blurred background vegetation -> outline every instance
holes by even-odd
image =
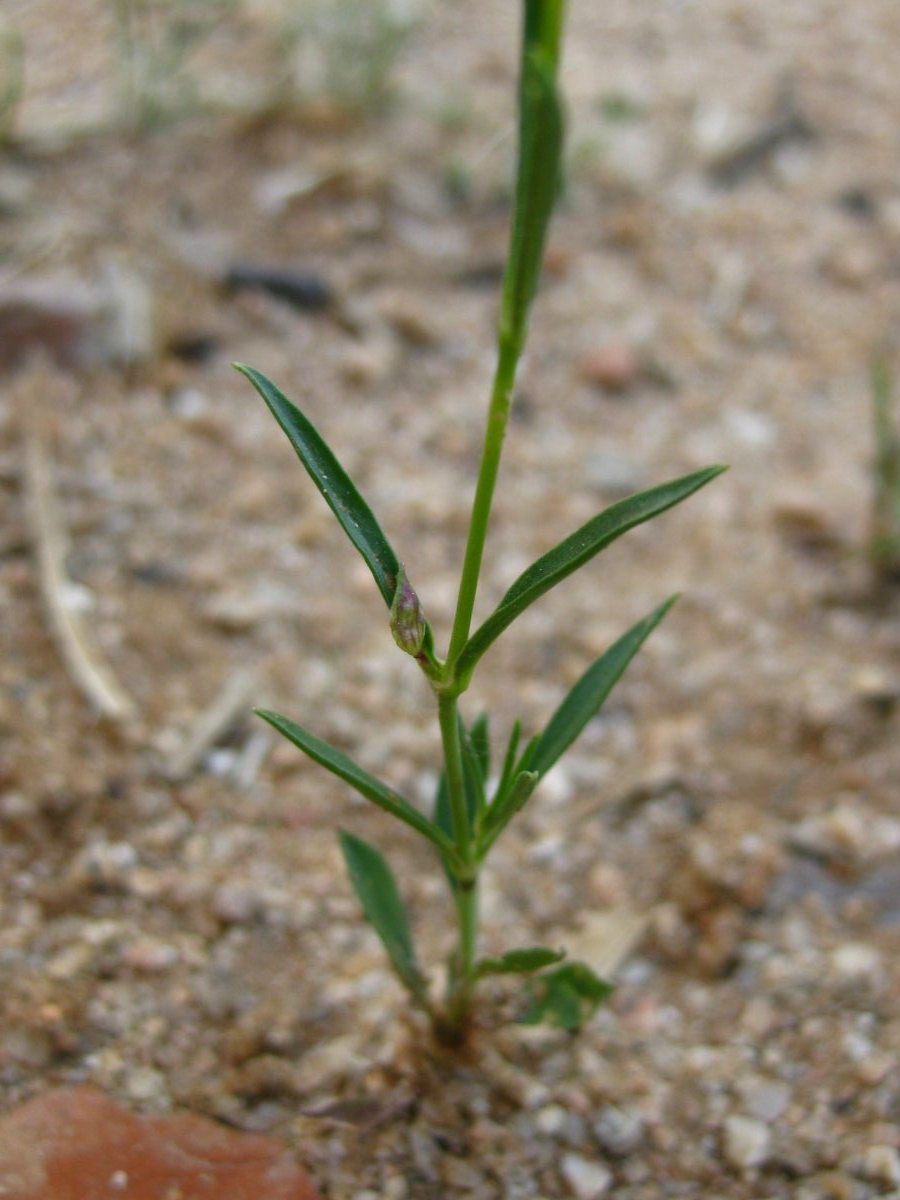
[[[52,25],[42,19],[42,1],[12,5],[0,20],[0,141],[8,143],[26,135],[57,140],[109,124],[150,131],[200,111],[269,112],[282,108],[310,106],[335,116],[358,117],[383,111],[393,96],[393,72],[409,38],[424,17],[431,0],[97,0],[72,6],[64,23],[54,11]],[[78,54],[72,54],[66,27],[68,21],[78,25]],[[54,39],[58,41],[57,54],[45,52]],[[41,41],[40,53],[29,52]]]

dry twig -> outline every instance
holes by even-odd
[[[50,624],[64,662],[74,682],[99,713],[110,720],[120,722],[131,718],[135,711],[133,703],[121,687],[93,644],[81,615],[72,604],[73,585],[65,573],[67,538],[54,488],[51,462],[45,444],[35,424],[27,421],[25,431],[25,482],[29,513],[38,559],[40,586]]]
[[[258,686],[257,674],[253,669],[242,668],[232,675],[210,704],[198,715],[180,746],[169,755],[161,770],[162,776],[173,783],[187,778],[200,764],[208,752],[229,730],[249,706]]]

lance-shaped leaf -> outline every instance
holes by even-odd
[[[247,377],[256,389],[289,439],[301,462],[340,524],[367,564],[389,609],[394,600],[400,573],[399,561],[373,514],[348,475],[324,440],[311,423],[300,411],[274,384],[258,371],[247,365],[236,363],[236,368]]]
[[[688,475],[617,502],[589,521],[529,567],[509,588],[497,608],[468,640],[457,661],[457,677],[464,684],[468,682],[475,665],[487,649],[514,619],[545,593],[628,531],[683,501],[725,470],[724,466],[715,466]]]
[[[479,772],[483,785],[487,782],[490,769],[490,730],[489,717],[486,712],[482,712],[474,721],[469,732],[471,747],[478,765]]]
[[[295,723],[275,712],[257,709],[256,713],[308,756],[340,778],[377,806],[407,824],[430,841],[444,854],[454,858],[456,853],[453,842],[442,829],[432,822],[401,796],[364,770],[349,757]]]
[[[551,718],[543,732],[523,758],[519,768],[535,772],[539,778],[543,777],[581,733],[585,726],[599,710],[635,655],[678,598],[676,594],[636,624],[591,665],[574,686]]]
[[[530,947],[510,951],[496,958],[485,958],[478,961],[475,966],[475,978],[481,978],[489,975],[504,974],[529,974],[560,962],[565,958],[565,951],[557,951],[542,947]]]
[[[412,940],[406,909],[399,892],[393,872],[379,851],[363,840],[345,831],[340,831],[340,843],[351,882],[360,901],[365,915],[376,931],[399,978],[420,1004],[428,1008],[426,981],[418,965]]]
[[[511,730],[499,779],[497,785],[494,802],[506,793],[513,780],[517,759],[518,749],[521,737],[521,722],[516,719]]]
[[[585,963],[571,962],[541,976],[529,983],[530,1005],[518,1022],[524,1024],[547,1023],[569,1031],[578,1031],[592,1017],[599,1005],[605,1001],[613,991],[612,985],[600,978]]]
[[[485,775],[483,753],[483,743],[477,750],[473,738],[460,719],[460,735],[464,781],[470,830],[486,808]]]
[[[498,796],[484,814],[478,841],[478,857],[483,858],[502,831],[529,800],[538,781],[538,775],[534,772],[526,770],[518,773],[506,792]]]
[[[529,309],[535,293],[542,262],[547,229],[558,190],[563,128],[563,118],[556,87],[555,74],[557,48],[548,52],[541,44],[536,22],[533,36],[526,16],[520,87],[519,148],[513,223],[504,284],[500,326],[501,342],[520,348],[524,339]],[[555,8],[558,0],[547,0]]]

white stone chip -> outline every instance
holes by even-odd
[[[768,1156],[770,1135],[769,1130],[763,1122],[744,1116],[736,1115],[728,1117],[725,1123],[723,1148],[725,1158],[729,1165],[739,1170],[747,1170],[759,1166]]]
[[[881,965],[881,956],[878,950],[874,947],[862,942],[847,942],[837,947],[831,954],[831,962],[838,974],[850,978],[871,975],[877,973]]]
[[[576,1154],[565,1154],[561,1161],[561,1172],[572,1194],[579,1200],[597,1200],[607,1194],[613,1182],[612,1173],[602,1163],[590,1160]]]
[[[862,1164],[862,1172],[866,1178],[876,1183],[895,1189],[900,1188],[900,1152],[892,1146],[885,1144],[869,1146],[864,1154]]]
[[[790,1087],[785,1083],[760,1076],[751,1076],[737,1083],[737,1091],[749,1116],[768,1123],[778,1120],[790,1103],[792,1096]]]

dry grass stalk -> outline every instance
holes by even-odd
[[[117,722],[127,721],[135,715],[134,703],[120,685],[94,645],[81,615],[72,604],[73,585],[66,575],[65,564],[68,542],[54,486],[51,460],[42,436],[33,421],[27,421],[25,427],[25,484],[29,516],[38,559],[40,587],[50,625],[65,665],[73,681],[95,709],[105,718]]]
[[[209,705],[199,713],[181,744],[165,761],[161,773],[168,781],[175,782],[187,778],[198,768],[207,754],[229,731],[241,715],[249,710],[259,682],[257,674],[252,668],[241,668],[231,676]]]

